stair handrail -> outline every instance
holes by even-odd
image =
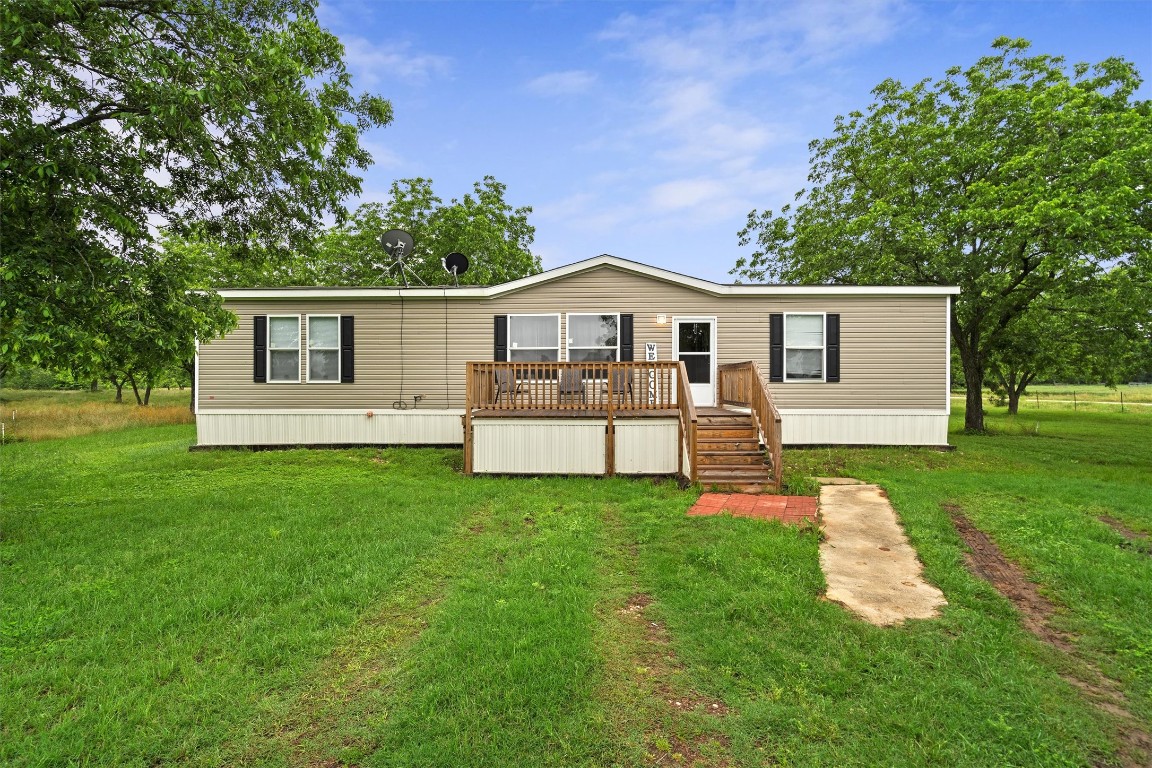
[[[677,404],[679,412],[680,436],[681,438],[679,448],[681,462],[686,448],[689,459],[689,465],[687,473],[681,467],[682,475],[690,482],[696,482],[698,478],[697,441],[698,419],[684,362],[678,360],[677,391]]]
[[[772,467],[773,482],[778,492],[782,487],[782,446],[781,417],[767,382],[755,360],[719,366],[718,379],[718,402],[722,405],[727,404],[743,406],[750,409],[757,430],[768,452]],[[735,381],[725,381],[730,374]]]

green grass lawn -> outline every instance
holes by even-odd
[[[696,494],[670,482],[567,478],[462,478],[459,451],[422,449],[190,453],[191,426],[158,426],[2,447],[0,762],[17,766],[288,765],[441,766],[766,765],[1117,765],[1117,719],[1102,712],[1063,677],[1090,663],[1116,681],[1145,731],[1152,720],[1152,557],[1097,519],[1109,515],[1136,532],[1152,532],[1152,415],[1042,411],[1011,420],[994,415],[988,438],[953,434],[954,453],[907,449],[785,451],[791,476],[844,473],[884,485],[948,606],[941,618],[883,630],[860,622],[823,599],[817,533],[744,519],[684,517]],[[1076,639],[1074,657],[1049,648],[1022,629],[1010,603],[968,573],[944,504],[957,505],[1033,576],[1059,608],[1056,623]]]

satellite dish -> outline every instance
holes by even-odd
[[[414,239],[408,232],[398,229],[386,231],[380,238],[381,244],[386,253],[393,259],[393,264],[399,271],[404,287],[408,288],[407,267],[404,260],[411,254],[414,244]],[[419,275],[413,272],[413,276],[423,284],[423,280],[420,280]]]
[[[442,264],[445,270],[452,274],[455,283],[458,285],[458,276],[466,273],[469,267],[469,261],[466,255],[458,252],[452,252],[442,259]]]
[[[394,229],[386,232],[381,236],[380,241],[386,253],[398,262],[402,262],[405,256],[410,254],[414,245],[414,239],[408,232],[398,229]]]

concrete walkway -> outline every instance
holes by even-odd
[[[820,563],[828,584],[826,598],[843,605],[866,621],[881,626],[898,624],[909,618],[931,618],[939,615],[938,609],[947,603],[941,591],[923,580],[921,563],[909,542],[886,495],[879,487],[844,478],[817,478],[823,483],[820,495],[820,511],[825,537],[820,546]]]

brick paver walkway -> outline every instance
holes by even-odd
[[[815,523],[817,518],[817,498],[805,496],[792,496],[732,493],[704,493],[699,498],[695,505],[688,510],[688,516],[707,516],[723,514],[730,514],[736,517],[748,517],[760,519],[776,519],[785,523],[796,524],[806,520]]]

